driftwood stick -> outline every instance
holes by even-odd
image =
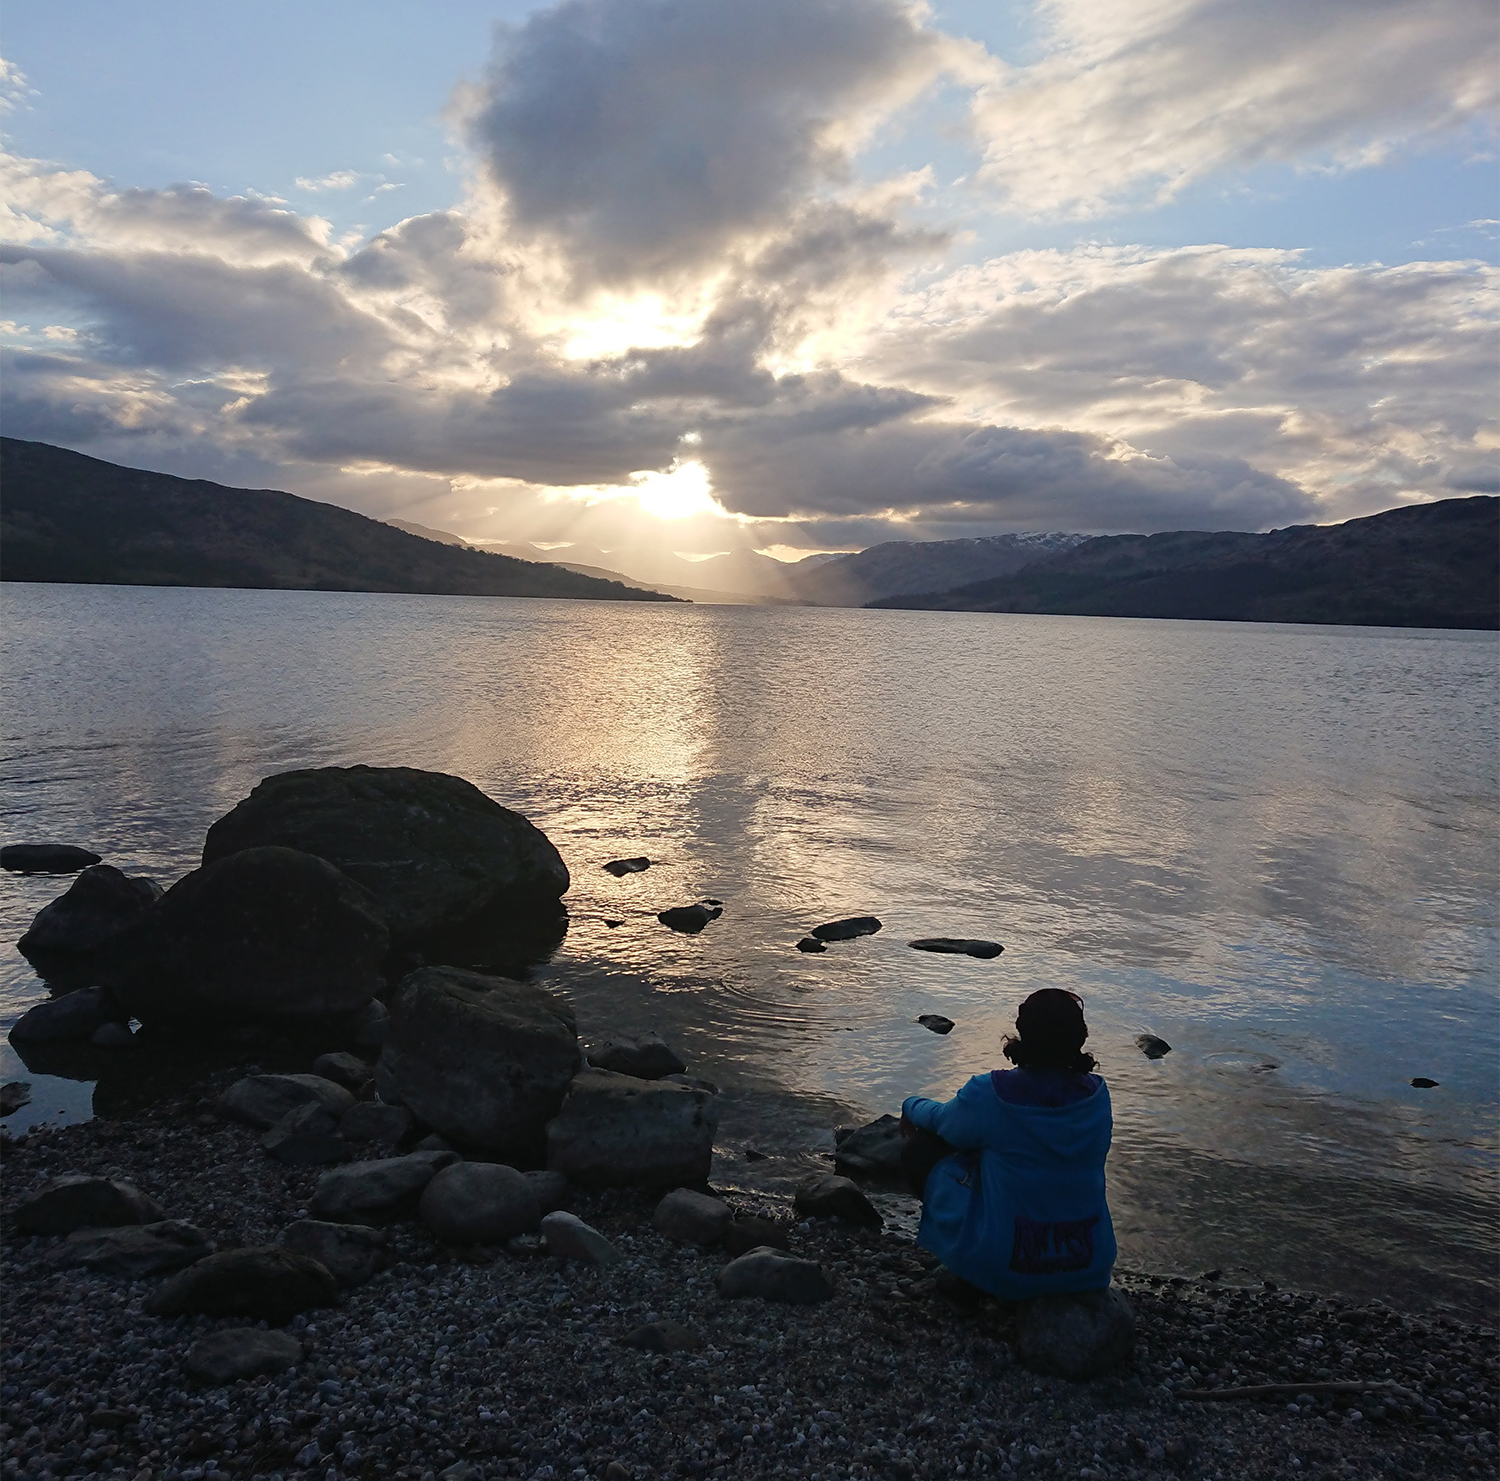
[[[1390,1380],[1295,1382],[1269,1383],[1221,1389],[1178,1390],[1174,1395],[1177,1399],[1204,1401],[1250,1399],[1275,1396],[1281,1394],[1357,1394],[1382,1390],[1402,1392],[1399,1385]]]

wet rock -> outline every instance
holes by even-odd
[[[422,1191],[438,1171],[458,1161],[458,1153],[450,1151],[413,1152],[406,1156],[350,1163],[321,1174],[309,1206],[310,1213],[325,1220],[353,1223],[383,1222],[415,1213]]]
[[[642,872],[651,867],[651,861],[645,856],[635,856],[630,858],[618,859],[607,862],[601,867],[617,878],[630,874]]]
[[[794,1206],[798,1214],[804,1217],[835,1217],[852,1224],[875,1228],[882,1227],[883,1220],[863,1191],[850,1178],[827,1173],[811,1175],[800,1183],[795,1191]]]
[[[1417,1077],[1410,1080],[1410,1085],[1415,1088],[1439,1088],[1439,1082],[1427,1077]]]
[[[98,980],[115,989],[134,1015],[146,1021],[213,1023],[330,1017],[361,1010],[380,988],[390,938],[376,901],[325,859],[288,848],[252,848],[217,860],[185,876],[157,902],[99,948],[94,957]]]
[[[587,1062],[598,1068],[649,1080],[685,1072],[685,1063],[665,1042],[660,1035],[653,1032],[619,1037],[605,1041],[588,1052]]]
[[[664,1075],[660,1078],[666,1083],[681,1085],[691,1089],[700,1090],[711,1095],[717,1095],[721,1092],[717,1084],[703,1078],[682,1073]]]
[[[93,1047],[111,1049],[129,1047],[134,1041],[134,1036],[126,1024],[116,1021],[102,1023],[91,1035],[89,1041]]]
[[[692,1243],[707,1247],[718,1242],[731,1222],[733,1212],[722,1200],[687,1188],[679,1188],[666,1195],[658,1204],[652,1215],[653,1228],[680,1243]]]
[[[103,1273],[136,1279],[188,1266],[213,1253],[214,1246],[203,1231],[183,1220],[164,1220],[158,1222],[105,1229],[81,1228],[72,1232],[47,1258],[58,1268],[84,1267]]]
[[[301,1218],[281,1232],[278,1241],[280,1246],[295,1253],[310,1257],[323,1265],[341,1286],[356,1286],[364,1284],[383,1267],[386,1257],[386,1237],[381,1231],[364,1225],[328,1222]]]
[[[982,939],[933,937],[912,940],[908,944],[910,948],[938,954],[961,954],[980,959],[992,959],[1001,955],[1004,949],[1000,943]]]
[[[206,864],[261,845],[280,845],[324,858],[374,895],[397,948],[422,950],[430,958],[456,934],[486,928],[502,919],[551,907],[552,912],[570,884],[567,868],[546,835],[520,814],[506,809],[462,778],[415,769],[358,766],[295,771],[268,777],[208,832],[203,852]]]
[[[261,1137],[263,1147],[277,1161],[294,1166],[308,1166],[344,1162],[349,1156],[348,1146],[340,1132],[340,1120],[315,1101],[308,1101],[291,1109]]]
[[[1149,1034],[1140,1034],[1135,1041],[1136,1045],[1148,1059],[1157,1060],[1171,1052],[1171,1046],[1162,1038]]]
[[[371,1065],[356,1055],[345,1051],[323,1053],[313,1062],[312,1073],[341,1085],[353,1092],[357,1093],[374,1078],[374,1071]]]
[[[232,1328],[213,1333],[196,1341],[186,1355],[186,1369],[192,1377],[207,1385],[223,1385],[256,1375],[280,1372],[301,1361],[302,1343],[288,1333],[247,1328]]]
[[[796,943],[798,951],[805,953],[819,953],[826,952],[827,948],[826,943],[814,936],[805,936]]]
[[[13,1081],[0,1086],[0,1116],[8,1116],[31,1102],[31,1086],[29,1082]]]
[[[532,1170],[523,1174],[532,1191],[541,1213],[545,1215],[562,1207],[568,1196],[568,1182],[563,1174],[550,1170]]]
[[[319,1075],[299,1074],[257,1074],[246,1076],[230,1085],[219,1098],[216,1109],[220,1116],[265,1130],[275,1125],[290,1111],[304,1104],[315,1104],[333,1116],[340,1117],[354,1105],[354,1097],[343,1087]]]
[[[723,1238],[724,1247],[731,1258],[743,1255],[754,1249],[765,1247],[785,1250],[789,1247],[787,1231],[784,1226],[768,1219],[755,1216],[735,1218],[726,1229]]]
[[[900,1128],[900,1117],[887,1114],[861,1127],[836,1130],[835,1172],[845,1178],[878,1179],[905,1186],[906,1181],[901,1164],[901,1154],[904,1143]]]
[[[547,1122],[557,1114],[580,1060],[573,1012],[560,998],[537,986],[448,967],[429,967],[408,975],[392,1003],[389,1031],[377,1065],[377,1086],[382,1099],[406,1105],[416,1117],[457,1143],[519,1161],[540,1161]]]
[[[211,1255],[176,1274],[148,1296],[142,1307],[147,1314],[166,1317],[197,1314],[261,1319],[280,1327],[301,1311],[332,1305],[337,1298],[333,1275],[317,1260],[288,1250],[266,1247],[228,1250]]]
[[[52,843],[10,845],[0,848],[0,869],[12,872],[60,874],[76,873],[91,866],[99,864],[101,855],[79,847]]]
[[[412,1123],[410,1114],[405,1108],[376,1101],[358,1102],[345,1113],[339,1123],[340,1134],[348,1143],[370,1143],[392,1147],[396,1146],[410,1131]]]
[[[639,1326],[622,1339],[623,1345],[641,1351],[658,1354],[699,1350],[705,1346],[705,1339],[700,1332],[675,1320],[663,1319]]]
[[[97,1029],[107,1022],[120,1020],[123,1011],[110,992],[100,986],[81,989],[38,1003],[26,1012],[11,1029],[9,1037],[15,1044],[33,1044],[89,1039]]]
[[[699,1185],[707,1180],[711,1163],[713,1135],[719,1118],[716,1098],[705,1092],[663,1081],[650,1081],[590,1068],[574,1078],[560,1113],[547,1127],[547,1165],[582,1187]]]
[[[165,1218],[161,1206],[127,1182],[79,1173],[66,1173],[48,1180],[41,1188],[21,1200],[14,1208],[16,1226],[21,1233],[38,1235],[64,1235],[81,1228],[155,1223]]]
[[[163,895],[159,886],[144,877],[130,877],[110,865],[96,864],[84,870],[64,894],[41,909],[16,945],[24,957],[40,968],[63,959],[85,957],[131,923]]]
[[[939,1035],[945,1035],[951,1032],[955,1025],[952,1020],[943,1015],[935,1014],[924,1014],[918,1016],[916,1023]]]
[[[540,1221],[540,1231],[550,1253],[557,1259],[601,1266],[618,1264],[624,1258],[604,1235],[571,1213],[559,1211],[547,1215]]]
[[[438,1171],[422,1192],[419,1209],[421,1219],[442,1242],[450,1244],[501,1244],[514,1237],[537,1229],[542,1216],[533,1188],[521,1172],[502,1164],[462,1162]]]
[[[1117,1288],[1038,1297],[1019,1303],[1016,1309],[1017,1354],[1033,1370],[1075,1380],[1096,1377],[1128,1361],[1133,1351],[1137,1324],[1130,1304]]]
[[[750,1297],[793,1304],[812,1304],[830,1299],[833,1294],[832,1284],[818,1262],[794,1257],[776,1249],[761,1247],[752,1250],[731,1261],[718,1275],[719,1294],[727,1299]]]
[[[872,916],[863,916],[837,920],[814,927],[810,934],[815,938],[825,942],[832,941],[843,941],[876,933],[882,929],[882,921]]]
[[[657,918],[659,922],[680,933],[699,934],[710,922],[722,915],[722,908],[695,903],[691,905],[671,908],[658,913]]]

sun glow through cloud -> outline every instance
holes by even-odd
[[[713,493],[707,468],[695,459],[676,463],[668,472],[643,472],[632,476],[632,487],[625,492],[633,493],[642,511],[659,519],[675,521],[702,514],[730,517]]]

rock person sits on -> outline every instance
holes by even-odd
[[[946,1103],[914,1095],[902,1108],[903,1165],[924,1202],[918,1242],[958,1276],[1000,1299],[1020,1300],[1044,1294],[1103,1289],[1110,1281],[1116,1246],[1105,1194],[1105,1161],[1111,1143],[1112,1119],[1108,1089],[1083,1045],[1088,1033],[1079,997],[1053,987],[1033,993],[1019,1006],[1015,1036],[1006,1040],[1002,1053],[1015,1067],[974,1076]]]

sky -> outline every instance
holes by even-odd
[[[528,542],[642,569],[654,552],[764,551],[782,559],[873,544],[1037,530],[1259,529],[1344,519],[1413,502],[1498,490],[1496,114],[1500,27],[1490,0],[959,0],[927,6],[884,0],[492,0],[220,1],[9,0],[4,33],[2,429],[134,466],[250,487],[272,487],[493,542]]]

